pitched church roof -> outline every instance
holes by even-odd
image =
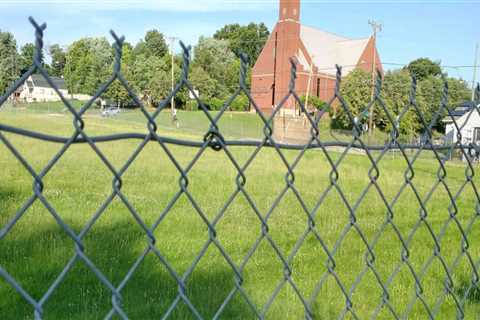
[[[314,64],[319,70],[319,72],[334,75],[336,74],[335,65],[337,64],[343,67],[342,74],[346,75],[353,70],[360,63],[360,59],[368,44],[370,38],[356,39],[350,39],[327,32],[314,28],[303,25],[301,25],[300,33],[300,37],[309,54],[313,59]],[[308,64],[305,68],[309,69]],[[299,58],[300,62],[303,59]]]

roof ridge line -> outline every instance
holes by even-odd
[[[324,30],[325,29],[319,29],[321,28],[311,26],[304,24],[301,23],[300,25],[305,27],[309,28],[326,33],[340,38],[341,38],[345,39],[341,41],[347,40],[351,39],[339,34]]]
[[[367,37],[363,38],[358,38],[345,40],[337,41],[338,42],[346,42],[359,41],[366,40],[370,40],[371,37]]]

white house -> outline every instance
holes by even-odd
[[[42,75],[38,74],[34,74],[27,78],[24,84],[19,90],[18,98],[22,101],[29,102],[27,103],[36,102],[60,101],[60,98],[53,88],[49,84]],[[68,91],[64,79],[57,77],[50,77],[53,82],[58,89],[65,98],[68,98]]]
[[[474,102],[465,102],[454,110],[452,114],[458,126],[461,130],[462,139],[461,143],[464,144],[474,143],[475,144],[480,145],[480,116],[475,107],[476,106]],[[446,142],[451,143],[455,143],[458,141],[457,134],[457,129],[454,124],[452,118],[449,116],[445,118],[444,117],[443,121],[446,125]]]

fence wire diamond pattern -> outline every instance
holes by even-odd
[[[392,115],[382,98],[382,76],[377,77],[374,99],[358,117],[354,115],[340,92],[341,68],[337,67],[335,96],[328,104],[328,111],[335,103],[344,110],[353,126],[351,142],[323,141],[320,137],[319,123],[327,112],[320,112],[313,116],[308,113],[295,90],[296,64],[292,61],[289,93],[268,117],[263,114],[252,98],[246,82],[248,65],[247,57],[242,55],[239,87],[216,115],[210,113],[189,82],[190,49],[182,44],[183,60],[182,78],[166,99],[150,114],[122,75],[121,68],[122,50],[124,39],[111,32],[114,41],[115,63],[111,77],[80,110],[76,110],[56,86],[42,65],[43,34],[47,24],[40,25],[30,18],[35,29],[36,49],[33,65],[0,99],[0,107],[5,104],[9,96],[19,88],[31,74],[39,72],[59,96],[73,118],[74,133],[68,138],[47,135],[0,123],[0,140],[29,173],[33,180],[32,194],[10,221],[0,229],[0,242],[5,237],[36,201],[41,203],[75,244],[75,252],[56,279],[40,299],[35,299],[0,263],[0,276],[31,305],[36,320],[46,316],[43,307],[76,263],[84,263],[111,293],[111,309],[106,318],[129,318],[122,306],[122,291],[148,255],[155,255],[178,285],[178,294],[162,318],[169,318],[180,303],[184,304],[195,318],[205,318],[187,294],[186,283],[210,247],[216,248],[233,272],[234,286],[213,317],[219,319],[235,295],[240,295],[258,319],[264,318],[284,286],[290,286],[303,306],[304,314],[298,316],[310,319],[316,318],[313,305],[329,279],[333,279],[344,298],[344,307],[338,318],[360,318],[352,298],[361,282],[368,274],[373,275],[382,294],[373,308],[372,319],[380,318],[385,309],[392,319],[407,319],[416,303],[420,302],[431,320],[441,316],[441,307],[447,298],[453,299],[458,319],[465,318],[465,306],[470,293],[479,289],[480,280],[479,273],[480,257],[471,254],[469,236],[480,215],[480,195],[474,182],[475,166],[472,159],[480,154],[480,148],[474,144],[462,145],[462,130],[448,105],[448,84],[444,86],[442,103],[435,117],[428,123],[417,104],[416,98],[417,82],[412,80],[409,103],[398,116]],[[44,179],[72,145],[78,143],[87,144],[112,174],[112,189],[110,194],[84,226],[80,233],[76,233],[61,217],[44,195]],[[148,238],[143,251],[119,283],[112,283],[85,253],[83,240],[114,199],[120,199]],[[179,173],[179,189],[152,225],[147,225],[122,190],[122,177],[149,143],[157,143]],[[185,273],[179,274],[158,247],[154,232],[170,213],[172,208],[181,196],[186,196],[192,208],[205,224],[208,239]],[[89,136],[85,131],[84,115],[115,80],[119,81],[142,112],[149,133],[144,135],[130,133],[97,137]],[[235,189],[213,219],[209,219],[189,189],[189,174],[207,149],[223,152],[237,172]],[[186,141],[159,135],[156,119],[182,88],[186,88],[195,99],[210,124],[202,142]],[[240,263],[236,264],[217,237],[217,226],[232,203],[240,196],[244,197],[255,214],[261,227],[258,237]],[[285,185],[266,212],[262,212],[246,188],[248,179],[246,171],[263,148],[272,148],[285,167]],[[244,287],[244,269],[260,246],[265,243],[271,247],[282,266],[283,276],[264,305],[258,305]],[[232,102],[241,94],[246,95],[263,123],[263,139],[259,141],[229,141],[224,138],[218,124]],[[287,256],[270,234],[269,222],[275,210],[288,192],[292,192],[306,217],[307,225]],[[329,186],[319,194],[313,209],[308,207],[296,185],[296,169],[307,151],[317,148],[324,156],[329,167]],[[309,142],[301,145],[285,145],[274,140],[273,120],[292,96],[298,103],[311,127]],[[317,281],[309,297],[302,293],[294,279],[293,261],[307,239],[312,235],[327,258],[324,262],[326,270]],[[368,182],[355,201],[349,201],[339,181],[339,169],[352,148],[362,150],[369,161]],[[314,220],[326,198],[333,193],[337,193],[348,212],[348,222],[332,246],[328,245]],[[346,238],[354,232],[364,245],[364,266],[351,286],[347,286],[337,272],[336,254]],[[3,132],[62,144],[62,148],[38,173]],[[404,182],[390,201],[378,182],[381,173],[380,164],[390,150],[398,150],[405,163]],[[369,240],[357,220],[357,210],[372,189],[380,197],[386,213],[383,221],[377,221],[379,228]],[[391,126],[390,140],[382,146],[370,146],[362,139],[362,125],[367,121],[371,106],[384,112]],[[376,248],[386,229],[390,227],[402,249],[393,272],[385,279],[378,271]],[[121,168],[117,170],[97,146],[99,142],[140,138],[141,142]],[[435,182],[424,197],[416,186],[414,166],[420,155],[425,150],[433,153],[438,165]],[[413,192],[420,208],[417,221],[405,236],[396,223],[394,207],[405,192]],[[415,282],[415,289],[404,312],[400,313],[391,303],[391,284],[404,268]],[[464,180],[459,189],[454,189],[447,184],[446,158],[441,152],[446,148],[460,152],[466,161]],[[400,135],[400,124],[407,112],[412,110],[417,114],[422,123],[424,136],[420,145],[402,144],[398,139]],[[430,256],[424,258],[422,267],[416,268],[410,261],[412,240],[422,226],[427,229],[435,248]],[[434,230],[427,207],[436,190],[444,190],[448,196],[448,217],[437,234]],[[444,288],[433,305],[426,301],[424,294],[426,272],[433,263],[440,263],[443,270]],[[434,145],[432,129],[446,111],[458,132],[456,143],[449,147]],[[463,240],[453,263],[448,263],[442,254],[441,241],[452,224]],[[477,209],[466,226],[459,221],[457,201],[467,187],[473,190]],[[455,288],[453,275],[462,259],[468,260],[471,281],[461,294]],[[196,154],[187,166],[182,166],[171,151],[169,145],[197,148]],[[230,148],[237,146],[250,147],[253,151],[243,165],[235,157]],[[284,153],[288,148],[300,151],[291,163]],[[343,147],[339,157],[332,157],[331,146]],[[480,87],[476,88],[477,105],[480,99]],[[412,157],[406,150],[415,150]]]

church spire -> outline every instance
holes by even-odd
[[[284,21],[286,20],[298,22],[300,21],[300,0],[280,0],[279,22],[280,21]]]

